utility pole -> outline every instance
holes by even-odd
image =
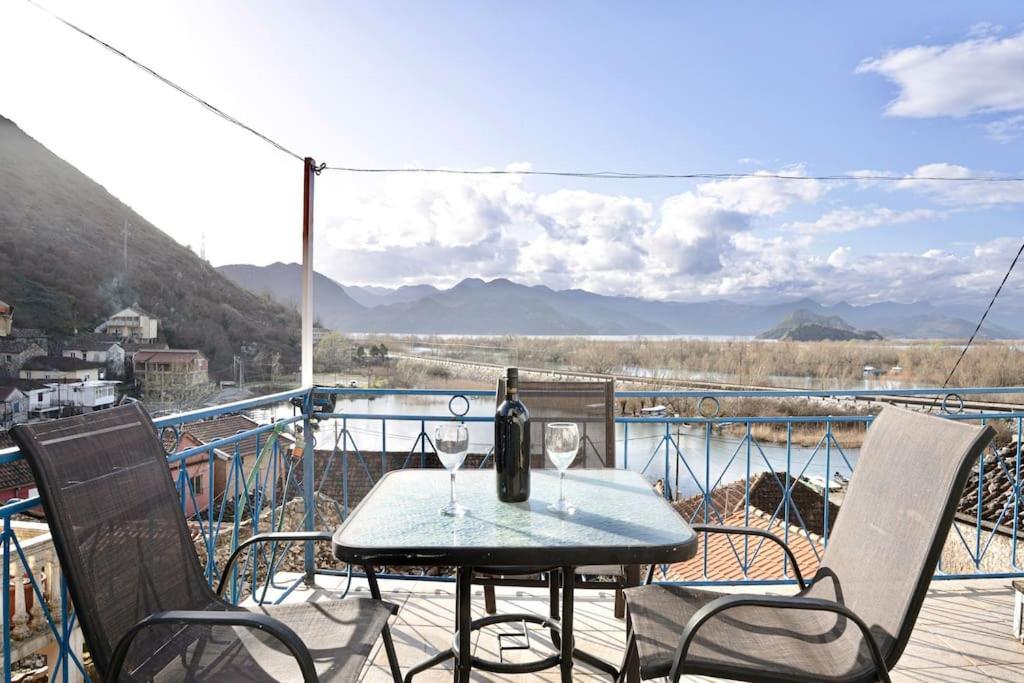
[[[311,389],[313,385],[313,222],[314,196],[314,182],[317,171],[315,161],[307,156],[303,163],[303,213],[302,236],[301,323],[301,386],[306,389]],[[302,453],[303,465],[303,495],[305,503],[304,529],[311,532],[316,529],[316,510],[313,481],[314,475],[315,446],[308,414],[311,401],[306,406],[306,416],[303,422],[303,435],[305,442]],[[308,587],[315,584],[315,557],[312,543],[306,543],[304,550],[304,582]]]
[[[127,276],[128,268],[128,222],[126,218],[124,221],[123,240],[123,272],[125,276]]]
[[[314,181],[316,173],[316,164],[312,158],[308,157],[304,159],[303,181],[304,187],[302,238],[301,323],[301,385],[305,388],[311,387],[313,383],[313,259],[313,220],[314,198]]]

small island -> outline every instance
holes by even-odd
[[[797,309],[777,325],[771,329],[758,335],[758,339],[770,339],[786,341],[822,341],[879,340],[884,338],[875,330],[858,330],[838,316],[824,316],[813,313],[805,309]]]

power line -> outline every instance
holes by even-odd
[[[220,109],[206,100],[174,82],[110,44],[74,24],[32,0],[25,0],[30,4],[49,15],[66,26],[97,43],[113,53],[128,61],[160,81],[193,100],[218,116],[252,134],[281,151],[300,161],[304,160],[302,156]]]
[[[1024,242],[1021,246],[1013,259],[1001,282],[995,291],[988,305],[979,320],[973,332],[946,378],[942,386],[943,390],[947,387],[957,369],[980,330],[986,318],[1024,251]],[[929,412],[938,400],[938,396],[929,408]]]
[[[748,172],[645,173],[639,172],[603,171],[590,172],[578,171],[523,170],[505,169],[470,169],[423,167],[351,167],[326,165],[325,170],[359,174],[433,174],[495,176],[546,176],[594,179],[642,180],[663,179],[691,180],[696,179],[720,180],[743,179],[747,178],[792,181],[865,181],[888,182],[919,181],[960,182],[1024,182],[1024,176],[917,176],[842,174],[820,175],[801,175],[782,173]]]

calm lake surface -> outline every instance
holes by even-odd
[[[617,466],[641,472],[653,482],[663,478],[683,497],[698,494],[706,484],[725,484],[771,468],[782,473],[787,470],[787,449],[783,444],[751,444],[749,449],[742,436],[714,432],[706,445],[704,428],[670,424],[669,434],[683,456],[677,458],[674,445],[669,445],[667,469],[665,445],[666,427],[664,423],[630,423],[628,427],[628,449],[625,424],[616,424],[616,448]],[[391,452],[410,451],[420,454],[421,421],[389,420],[373,419],[348,421],[349,451],[353,443],[361,450],[379,452],[386,427],[387,450]],[[339,399],[336,412],[385,415],[449,416],[448,397],[384,396],[372,398]],[[792,476],[820,477],[838,472],[848,477],[858,455],[857,449],[846,450],[845,455],[833,445],[827,468],[825,446],[815,453],[814,449],[794,446],[789,453],[789,470]],[[493,428],[491,424],[470,422],[468,426],[470,433],[470,452],[484,453],[493,446]],[[318,449],[332,448],[342,427],[340,420],[324,421],[317,435]],[[494,411],[494,400],[489,398],[470,398],[470,416],[491,417]],[[275,414],[280,418],[291,414],[290,408],[282,406]],[[434,427],[428,419],[424,427],[432,440]],[[272,413],[266,412],[259,418],[268,420]],[[434,457],[428,444],[427,457]]]

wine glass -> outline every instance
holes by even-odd
[[[438,426],[435,431],[435,449],[438,457],[445,469],[449,472],[451,485],[450,499],[447,505],[441,509],[441,513],[448,516],[464,516],[469,510],[456,502],[455,484],[456,472],[462,465],[469,449],[469,433],[467,427],[461,423],[445,423]]]
[[[575,507],[564,498],[564,481],[565,473],[577,455],[580,444],[579,430],[575,423],[561,423],[549,423],[545,428],[545,445],[549,459],[559,471],[559,498],[557,502],[550,505],[547,509],[566,514],[572,514],[576,511]]]

